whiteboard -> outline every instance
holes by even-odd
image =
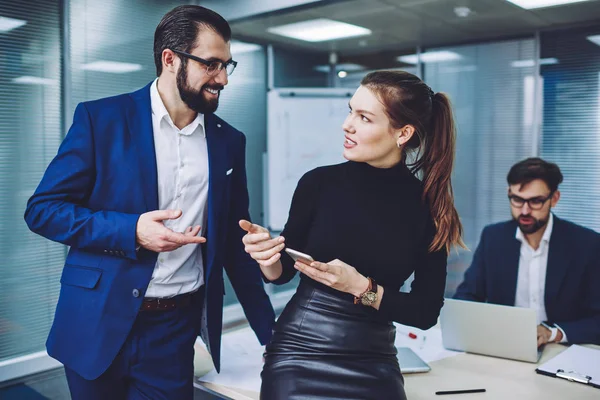
[[[341,127],[349,111],[348,102],[354,93],[354,89],[326,88],[307,89],[281,88],[269,91],[267,98],[268,121],[267,126],[267,147],[265,171],[265,225],[272,231],[278,232],[282,230],[287,220],[293,194],[299,180],[305,173],[317,167],[344,162],[343,153],[344,132]]]

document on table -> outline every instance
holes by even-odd
[[[589,385],[600,389],[600,350],[585,347],[578,345],[572,345],[566,350],[551,359],[536,369],[536,372],[546,375],[556,377]]]
[[[395,324],[396,328],[396,332],[395,347],[409,347],[424,361],[428,363],[461,354],[461,352],[447,350],[443,347],[441,331],[439,325],[425,331],[412,327],[399,324]]]

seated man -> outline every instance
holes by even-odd
[[[538,318],[538,346],[550,342],[589,343],[600,344],[600,234],[591,230],[554,216],[550,210],[558,204],[560,196],[558,186],[562,181],[563,177],[558,166],[538,158],[530,158],[513,165],[507,177],[509,186],[508,193],[513,220],[488,226],[483,231],[471,265],[465,273],[464,280],[458,288],[454,298],[459,299],[522,307],[535,308]]]

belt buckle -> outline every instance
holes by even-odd
[[[167,307],[166,303],[164,300],[166,299],[157,298],[156,301],[157,309],[166,309]]]

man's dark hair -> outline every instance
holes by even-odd
[[[190,53],[196,46],[196,39],[201,29],[211,29],[222,37],[227,43],[231,38],[231,29],[227,21],[219,14],[209,9],[195,5],[183,5],[174,8],[165,15],[164,15],[156,29],[154,37],[154,57],[157,75],[160,76],[162,72],[162,52],[166,49],[179,50]],[[186,63],[186,59],[182,59],[182,63],[185,68]]]
[[[512,166],[507,176],[508,185],[521,185],[521,187],[537,179],[544,181],[552,193],[558,189],[558,185],[563,182],[563,176],[558,165],[546,161],[540,158],[528,158]]]

